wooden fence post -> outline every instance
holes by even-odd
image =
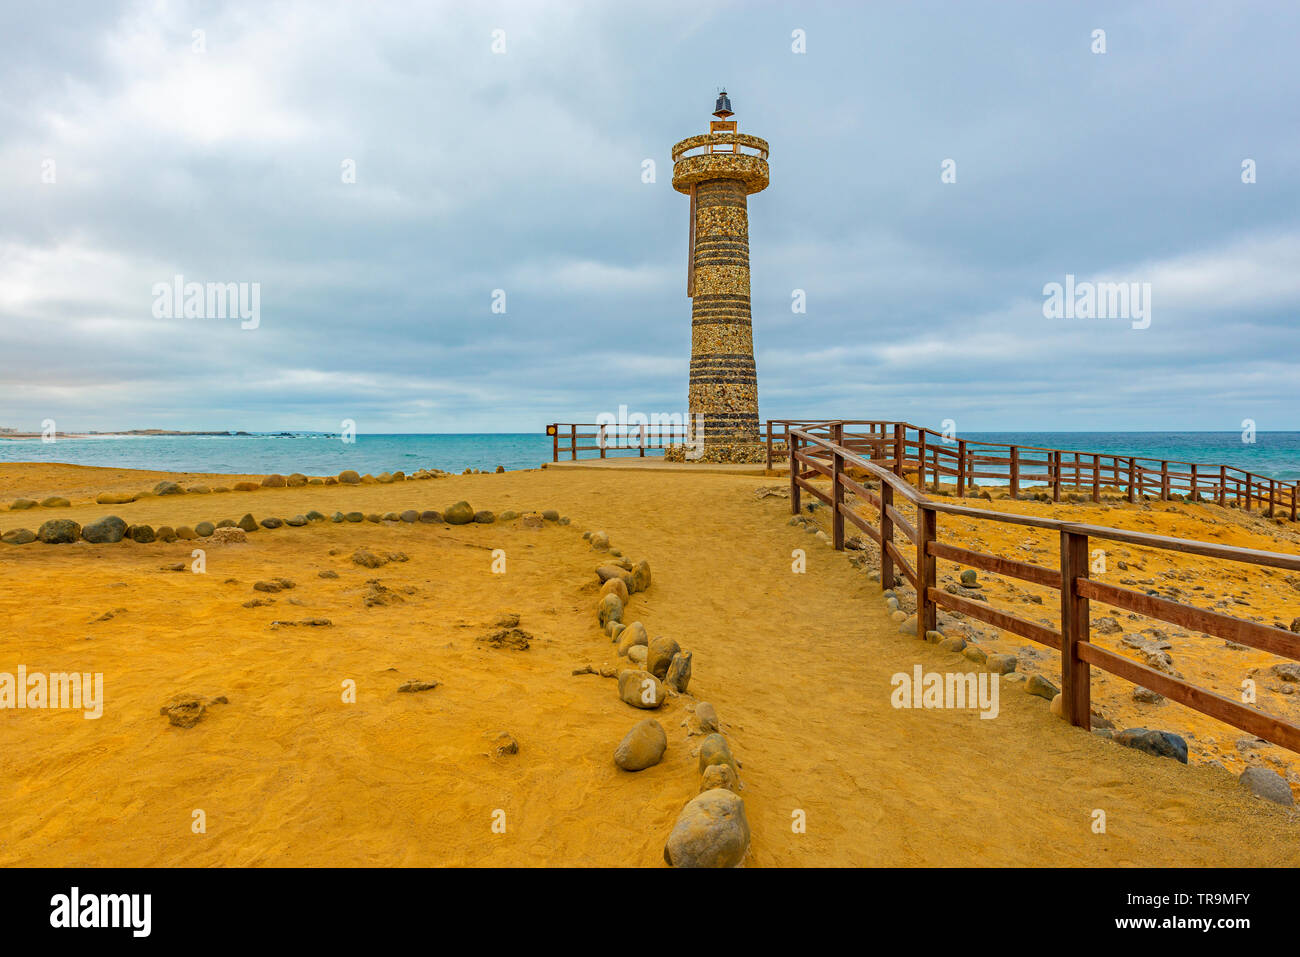
[[[571,424],[570,428],[571,456],[572,460],[577,460],[577,424]]]
[[[1226,488],[1227,479],[1226,470],[1226,466],[1220,466],[1220,471],[1219,486],[1217,499],[1219,507],[1226,507],[1226,497],[1227,493]]]
[[[1100,501],[1100,456],[1096,454],[1092,455],[1093,463],[1092,500],[1095,503]]]
[[[1269,478],[1269,503],[1267,515],[1271,518],[1275,517],[1276,503],[1276,479]]]
[[[1244,508],[1247,512],[1251,511],[1253,487],[1253,477],[1251,473],[1245,472],[1245,501]]]
[[[956,496],[961,497],[965,496],[966,482],[966,457],[967,453],[966,440],[958,440],[958,446],[956,488]]]
[[[790,497],[791,515],[798,515],[801,511],[801,489],[798,483],[799,465],[796,455],[798,440],[788,429],[787,442],[789,454]]]
[[[918,504],[916,512],[917,519],[916,570],[918,581],[916,590],[917,596],[917,638],[925,641],[927,631],[935,630],[937,622],[937,607],[927,591],[937,586],[936,575],[936,558],[930,553],[929,545],[937,539],[937,512]]]
[[[766,420],[766,469],[771,470],[773,466],[773,449],[772,420]]]
[[[918,456],[917,489],[924,491],[925,487],[926,461],[927,442],[925,430],[922,428],[918,430]]]
[[[1060,538],[1061,602],[1061,627],[1062,715],[1073,725],[1090,731],[1090,666],[1078,656],[1077,645],[1089,641],[1090,633],[1089,601],[1078,594],[1077,579],[1088,577],[1088,535],[1062,530]]]
[[[1168,464],[1167,460],[1161,460],[1161,484],[1160,501],[1167,501],[1169,496],[1169,487]]]
[[[1019,494],[1019,449],[1015,446],[1011,446],[1009,456],[1009,481],[1010,495],[1013,500],[1018,498]]]
[[[640,457],[645,457],[645,451],[648,444],[648,423],[644,422],[640,424],[639,453]]]
[[[598,425],[597,442],[599,450],[599,456],[602,460],[606,458],[606,450],[605,425]]]
[[[1291,502],[1290,519],[1293,523],[1297,521],[1297,494],[1300,493],[1300,483],[1296,483],[1292,485],[1291,494]]]
[[[553,440],[553,462],[559,462],[559,449],[558,424],[553,424],[547,429],[551,432]]]
[[[843,461],[842,446],[843,428],[842,423],[836,423],[831,430],[833,446],[832,457],[832,542],[835,550],[844,550],[844,517],[842,511],[844,496],[844,488],[841,481],[843,470]]]
[[[894,426],[894,466],[893,471],[898,477],[903,477],[903,463],[905,439],[904,434],[904,428],[902,423],[896,423]]]
[[[1059,503],[1061,495],[1062,474],[1061,452],[1058,449],[1051,454],[1054,465],[1052,469],[1053,475],[1052,493],[1053,501]]]
[[[1198,483],[1198,468],[1196,464],[1191,464],[1190,488],[1189,493],[1190,497],[1193,502],[1199,502]]]
[[[881,538],[881,553],[880,562],[882,590],[893,589],[895,582],[895,576],[893,559],[886,547],[886,543],[893,543],[893,521],[888,509],[893,505],[893,487],[883,480],[880,484],[880,513],[879,526]]]
[[[1135,458],[1129,458],[1127,499],[1130,504],[1136,501],[1136,491],[1135,486],[1137,467]]]

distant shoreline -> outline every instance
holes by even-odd
[[[153,436],[166,437],[206,436],[223,437],[253,436],[253,433],[242,431],[185,431],[154,429],[139,429],[135,430],[96,432],[54,432],[55,439],[73,439]],[[46,435],[42,432],[0,432],[0,439],[19,440],[41,439]],[[292,433],[278,433],[286,436]]]

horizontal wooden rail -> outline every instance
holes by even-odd
[[[1083,597],[1098,600],[1115,607],[1127,610],[1258,649],[1300,661],[1300,637],[1275,627],[1268,626],[1125,588],[1086,579],[1079,582],[1079,591]]]
[[[986,554],[938,542],[930,543],[929,551],[936,557],[1059,590],[1061,583],[1061,576],[1058,570]]]
[[[1086,642],[1079,649],[1079,656],[1087,662],[1128,681],[1139,685],[1195,710],[1295,752],[1300,753],[1300,728],[1283,719],[1271,716],[1211,691],[1195,687],[1135,661]]]
[[[1003,630],[1017,634],[1058,650],[1062,647],[1060,632],[993,608],[984,603],[956,595],[931,587],[928,591],[928,597],[934,603],[993,625]]]

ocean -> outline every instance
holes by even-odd
[[[508,470],[534,468],[551,460],[552,440],[541,432],[527,433],[357,435],[354,443],[344,444],[337,435],[307,433],[228,436],[143,436],[68,438],[45,444],[40,439],[0,440],[0,462],[37,461],[176,472],[336,474],[345,469],[375,473],[400,470],[410,472],[423,467],[459,472],[467,468],[493,470],[499,465]],[[1127,455],[1240,467],[1262,476],[1288,481],[1300,480],[1300,432],[1258,432],[1252,444],[1244,443],[1240,432],[992,432],[961,434],[962,439]],[[648,449],[647,456],[660,454]]]

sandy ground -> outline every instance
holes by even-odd
[[[207,546],[207,574],[166,570],[189,559],[194,543],[0,547],[0,669],[103,671],[107,703],[99,721],[64,712],[2,711],[6,773],[0,780],[0,864],[183,865],[658,865],[675,814],[699,787],[684,697],[659,712],[670,743],[664,763],[634,775],[616,769],[610,755],[624,732],[645,715],[619,702],[612,680],[571,671],[616,660],[594,621],[596,558],[579,533],[601,527],[630,558],[650,561],[655,584],[632,599],[629,615],[695,653],[692,694],[715,705],[739,762],[754,842],[747,865],[1294,865],[1300,861],[1297,814],[1251,797],[1222,768],[1182,765],[1116,746],[1051,717],[1045,701],[1004,685],[999,718],[981,721],[974,711],[894,709],[890,676],[913,670],[968,670],[969,662],[899,634],[864,573],[787,522],[788,502],[754,497],[755,476],[547,470],[353,487],[315,487],[159,498],[111,507],[92,504],[98,491],[143,489],[170,475],[64,466],[0,465],[0,501],[62,493],[74,507],[0,514],[0,528],[35,527],[49,516],[88,522],[107,514],[156,525],[294,513],[442,508],[459,498],[490,510],[557,508],[572,526],[320,525],[255,532],[246,545]],[[157,709],[173,693],[228,696],[192,729],[173,728]],[[507,611],[535,638],[526,652],[491,648],[477,640]],[[410,558],[368,570],[349,560],[361,545]],[[374,577],[403,598],[399,604],[366,608],[361,598]],[[503,730],[518,738],[517,756],[492,755],[492,736]],[[252,591],[253,582],[281,576],[297,586],[273,595]],[[395,687],[411,677],[442,682],[433,691],[400,695]],[[271,627],[272,620],[329,619],[329,627]],[[493,548],[507,550],[507,575],[489,570]],[[795,548],[808,552],[807,573],[790,571]],[[357,683],[356,704],[340,701],[345,678]],[[193,810],[206,812],[207,833],[191,833]],[[1159,726],[1176,730],[1172,705],[1164,705]],[[506,834],[491,832],[496,810],[505,810]],[[1106,812],[1106,833],[1093,833],[1096,810]],[[806,834],[790,826],[795,812],[806,814]]]

